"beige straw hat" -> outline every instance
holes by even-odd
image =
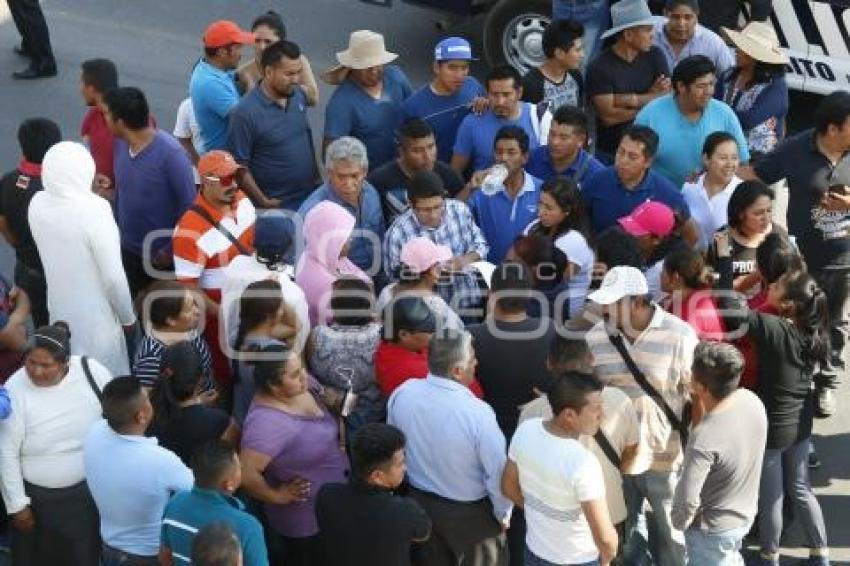
[[[789,60],[787,55],[781,51],[778,38],[773,28],[766,23],[753,21],[749,23],[739,32],[725,27],[721,28],[726,37],[739,49],[757,61],[772,64],[787,64]]]
[[[350,34],[348,49],[336,53],[338,63],[340,64],[329,69],[322,74],[322,79],[331,84],[340,84],[345,78],[350,69],[364,69],[388,64],[396,59],[398,55],[386,50],[383,35],[367,30],[358,30]]]

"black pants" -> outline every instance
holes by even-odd
[[[124,270],[127,278],[132,300],[136,300],[139,293],[148,287],[155,280],[148,272],[145,268],[142,257],[132,252],[122,248],[121,253]]]
[[[22,38],[22,48],[31,56],[33,68],[41,69],[55,67],[56,63],[52,50],[47,23],[38,0],[6,0],[15,25]]]
[[[31,501],[30,505],[35,521],[35,528],[30,532],[25,534],[13,529],[11,545],[12,563],[16,566],[45,566],[65,564],[77,566],[98,566],[101,552],[100,525],[99,514],[85,481],[66,488],[53,489],[36,486],[25,482],[25,490]]]
[[[47,298],[46,279],[42,271],[29,267],[18,261],[15,266],[14,277],[15,285],[24,290],[30,299],[31,307],[31,313],[35,329],[50,323],[47,302]]]
[[[829,363],[820,368],[814,376],[814,381],[817,387],[835,388],[840,380],[845,369],[845,362],[846,348],[850,340],[850,270],[822,270],[814,275],[826,295],[829,313],[831,352]]]
[[[493,508],[488,499],[475,502],[456,502],[428,493],[411,488],[410,495],[425,511],[431,519],[433,524],[431,536],[425,543],[416,546],[413,553],[414,563],[420,566],[508,566],[509,556],[505,534],[501,532],[501,526],[493,515]]]

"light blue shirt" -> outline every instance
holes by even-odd
[[[697,23],[694,35],[682,48],[678,54],[675,53],[663,29],[667,22],[667,18],[657,17],[654,27],[653,42],[663,53],[668,63],[671,72],[679,62],[688,57],[696,55],[703,55],[709,58],[716,67],[716,75],[720,76],[723,72],[732,67],[735,63],[732,50],[718,34]]]
[[[536,116],[532,114],[532,109],[536,106],[529,103],[519,102],[521,109],[520,116],[514,120],[497,117],[493,112],[489,110],[480,115],[470,114],[465,117],[458,128],[453,153],[468,157],[472,165],[473,171],[480,171],[492,165],[494,160],[495,140],[500,128],[507,126],[517,126],[524,130],[529,137],[529,151],[534,150],[539,146],[538,135],[535,130]]]
[[[492,408],[483,401],[475,397],[468,387],[450,379],[438,377],[429,373],[426,379],[410,379],[394,392],[388,402],[388,423],[401,429],[407,438],[406,455],[408,478],[413,487],[454,501],[471,502],[488,497],[492,502],[496,519],[500,521],[509,516],[513,504],[501,493],[500,481],[506,461],[506,441],[498,425]]]
[[[297,213],[304,219],[308,212],[319,203],[327,200],[335,203],[346,209],[356,219],[355,229],[348,258],[363,271],[372,276],[380,271],[382,254],[381,245],[386,230],[380,196],[377,190],[369,183],[364,181],[361,193],[359,206],[355,207],[339,198],[327,181],[313,191],[300,207]],[[365,234],[373,234],[374,238],[370,236]]]
[[[203,59],[198,62],[191,75],[189,87],[194,114],[198,125],[203,146],[200,152],[202,154],[215,149],[226,149],[227,141],[228,117],[229,112],[239,101],[239,95],[232,71],[224,71],[210,64]]]
[[[705,140],[711,133],[718,131],[727,132],[736,139],[741,163],[748,163],[750,156],[747,141],[734,111],[727,104],[712,98],[698,120],[693,123],[685,118],[680,111],[672,93],[648,103],[637,115],[634,123],[651,127],[659,135],[659,147],[652,167],[671,180],[677,188],[681,188],[686,179],[703,168],[702,159],[702,151]]]
[[[102,540],[109,546],[128,553],[144,556],[158,555],[160,544],[161,522],[164,510],[172,494],[193,488],[193,474],[174,453],[158,446],[156,438],[132,435],[120,435],[111,429],[104,419],[93,424],[84,444],[84,460],[87,482],[100,515]]]

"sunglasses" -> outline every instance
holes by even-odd
[[[222,186],[226,187],[234,184],[236,177],[234,173],[229,175],[219,176],[206,176],[205,178],[210,181],[217,182]]]

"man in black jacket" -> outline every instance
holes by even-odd
[[[21,45],[14,50],[19,54],[31,59],[30,65],[26,69],[14,72],[12,76],[16,79],[33,79],[57,75],[56,62],[52,50],[47,23],[38,0],[6,0],[15,25],[22,38]]]

